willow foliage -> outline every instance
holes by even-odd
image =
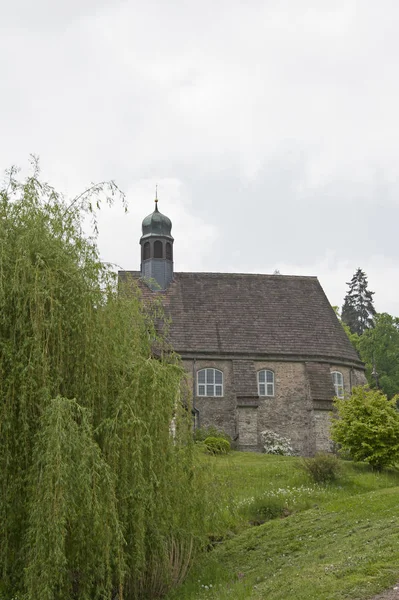
[[[193,468],[189,408],[182,367],[157,333],[154,323],[162,317],[158,306],[146,311],[133,284],[128,294],[118,293],[115,276],[99,259],[95,240],[82,236],[83,219],[91,214],[104,185],[95,186],[69,204],[53,188],[40,182],[36,163],[31,177],[21,183],[12,169],[0,195],[0,588],[6,598],[16,593],[29,600],[133,599],[158,597],[182,578],[202,527],[202,502]],[[111,182],[106,189],[109,201],[119,191]],[[172,418],[176,424],[176,436],[169,435]],[[154,346],[158,348],[157,357],[152,356]]]

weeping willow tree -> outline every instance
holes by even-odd
[[[109,200],[119,192],[113,183],[92,187],[70,204],[50,186],[40,182],[38,166],[34,161],[32,175],[20,183],[16,170],[10,170],[0,196],[0,592],[8,599],[17,593],[28,600],[148,599],[158,597],[183,577],[193,550],[202,533],[202,495],[196,486],[190,431],[190,415],[182,367],[154,326],[161,316],[159,307],[145,308],[133,283],[127,293],[119,293],[113,272],[100,261],[95,239],[82,235],[83,222],[92,212],[100,194],[106,192]],[[177,425],[174,438],[169,434],[172,418]],[[159,350],[154,358],[154,343]]]

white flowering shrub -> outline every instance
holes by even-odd
[[[260,498],[263,499],[274,499],[283,500],[285,506],[288,506],[300,504],[307,499],[326,499],[326,492],[324,487],[314,484],[312,485],[288,486],[284,488],[272,489],[268,490],[257,496],[246,497],[237,502],[236,505],[238,509],[245,508],[251,505]]]
[[[240,500],[236,503],[236,509],[250,521],[254,524],[259,524],[276,517],[287,516],[291,513],[309,509],[316,504],[314,503],[325,501],[339,495],[341,487],[337,486],[334,492],[323,485],[312,484],[266,490],[262,493],[257,495],[244,498]]]
[[[280,435],[276,433],[271,430],[265,430],[260,433],[263,451],[268,454],[281,455],[288,456],[292,456],[296,454],[291,445],[291,440]]]

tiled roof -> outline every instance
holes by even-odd
[[[335,394],[335,390],[333,384],[329,365],[321,363],[306,363],[306,369],[307,377],[309,382],[311,398],[315,401],[320,400],[326,400],[331,401]]]
[[[252,360],[233,360],[234,389],[237,396],[244,397],[258,397],[258,394],[256,374],[254,363]]]
[[[349,341],[316,277],[252,274],[208,273],[174,273],[174,280],[165,292],[152,292],[141,282],[140,286],[146,296],[161,295],[167,313],[171,318],[170,341],[179,354],[224,354],[298,357],[338,359],[362,365],[356,352]],[[121,281],[129,275],[138,280],[141,274],[136,271],[124,271],[119,273]]]

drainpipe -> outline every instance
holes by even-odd
[[[195,406],[195,401],[196,393],[195,395],[196,387],[196,360],[197,359],[193,358],[192,372],[193,390],[192,389],[193,395],[193,413],[195,414],[194,421],[194,430],[200,426],[199,419],[199,411]]]

